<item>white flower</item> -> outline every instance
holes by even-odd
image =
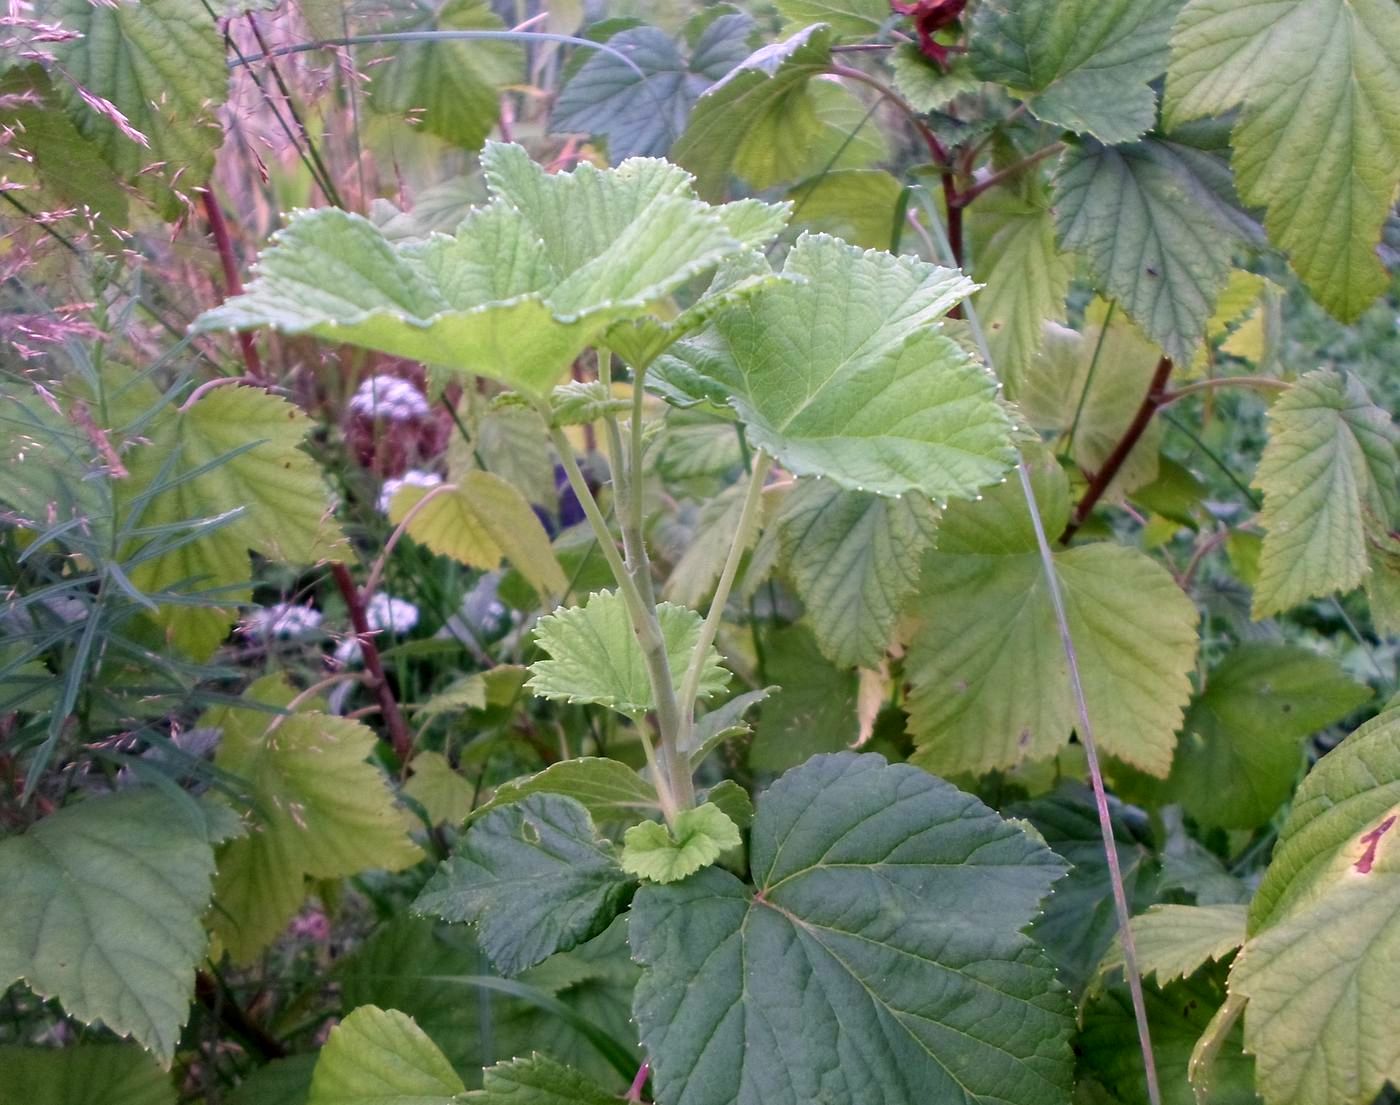
[[[376,592],[365,606],[366,623],[372,631],[387,631],[394,635],[404,635],[416,626],[420,616],[419,610],[413,603]],[[362,652],[358,639],[352,636],[340,642],[335,651],[335,658],[343,665],[361,662]]]
[[[390,478],[385,481],[378,500],[378,505],[380,512],[388,516],[394,495],[402,488],[406,486],[429,488],[439,486],[442,482],[441,477],[433,473],[420,470],[408,470],[400,477]]]
[[[397,422],[410,421],[426,417],[431,410],[426,396],[410,381],[393,375],[377,375],[364,380],[350,401],[349,406],[352,412],[374,418]]]
[[[284,603],[256,610],[245,619],[242,628],[244,633],[260,641],[268,641],[274,639],[292,639],[307,635],[320,627],[323,618],[322,613],[308,606]]]
[[[375,593],[366,605],[366,619],[371,629],[378,630],[388,630],[397,635],[403,635],[415,627],[419,619],[419,610],[413,603],[392,597],[383,593]]]

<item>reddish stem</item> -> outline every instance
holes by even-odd
[[[229,232],[221,207],[211,189],[200,189],[200,195],[221,262],[226,286],[226,298],[241,295],[243,290]],[[252,335],[246,332],[240,332],[238,338],[248,375],[257,381],[263,380],[263,369]]]
[[[1144,433],[1152,418],[1167,398],[1166,385],[1173,366],[1172,360],[1164,355],[1158,362],[1147,392],[1134,417],[1113,450],[1094,475],[1059,540],[1062,545],[1067,545],[1095,507]]]
[[[354,583],[346,565],[340,562],[331,562],[331,573],[346,604],[351,623],[359,642],[366,669],[380,705],[393,749],[399,759],[402,768],[406,768],[412,753],[413,738],[404,720],[387,679],[373,633],[367,619],[364,598]]]
[[[645,1061],[641,1065],[624,1099],[628,1102],[640,1102],[642,1098],[642,1093],[650,1073],[650,1063]]]

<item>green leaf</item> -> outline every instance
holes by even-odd
[[[655,706],[644,653],[634,634],[626,603],[619,592],[595,592],[582,607],[562,608],[536,622],[535,639],[548,658],[532,663],[528,687],[540,697],[603,704],[630,716],[645,713]],[[663,602],[656,608],[677,694],[691,654],[699,640],[702,618],[689,608]],[[711,648],[701,675],[700,696],[706,698],[723,690],[729,681],[717,651]]]
[[[1262,244],[1262,234],[1252,219],[1239,208],[1228,166],[1217,154],[1174,141],[1146,139],[1127,146],[1105,146],[1091,139],[1066,154],[1056,176],[1054,198],[1056,227],[1061,247],[1085,254],[1094,283],[1104,295],[1115,298],[1146,334],[1180,364],[1186,365],[1205,337],[1206,325],[1230,276],[1233,255],[1245,244]]]
[[[412,774],[401,790],[403,794],[421,804],[433,824],[461,825],[472,812],[475,788],[455,770],[445,756],[436,751],[424,751],[415,755],[410,765]]]
[[[1015,382],[1024,379],[1034,358],[1042,346],[1044,321],[1065,318],[1065,301],[1072,269],[1072,259],[1056,250],[1053,217],[1048,203],[1015,199],[996,189],[968,210],[969,225],[974,241],[972,276],[984,285],[976,303],[997,372],[1015,395]]]
[[[922,556],[933,544],[938,514],[928,500],[914,494],[896,500],[842,489],[826,481],[806,480],[787,497],[777,521],[785,569],[806,608],[806,617],[821,651],[836,667],[873,666],[883,657],[893,635],[895,623],[917,587]]]
[[[859,143],[849,141],[852,127],[835,124],[823,115],[855,105],[857,123],[865,111],[842,86],[813,80],[831,65],[832,29],[823,23],[802,30],[785,41],[761,48],[706,92],[696,104],[689,124],[671,155],[695,174],[700,195],[716,199],[724,194],[730,175],[739,176],[757,190],[805,177],[824,169],[860,168],[874,158]]]
[[[85,209],[96,217],[93,225],[106,236],[114,229],[127,227],[127,196],[94,145],[82,136],[57,103],[58,93],[41,67],[34,65],[16,69],[0,77],[0,101],[11,105],[4,110],[3,125],[13,133],[7,150],[15,156],[5,163],[11,185],[24,185],[17,195],[31,211],[50,211],[69,206]]]
[[[780,15],[790,23],[804,25],[820,22],[828,23],[836,33],[842,36],[859,37],[873,35],[880,31],[891,18],[891,10],[886,0],[778,0],[776,5]]]
[[[1392,708],[1361,727],[1318,763],[1300,786],[1269,867],[1249,910],[1250,939],[1236,961],[1230,982],[1232,996],[1245,999],[1245,1045],[1256,1057],[1260,1089],[1267,1101],[1335,1105],[1363,1105],[1400,1076],[1400,1048],[1392,1033],[1374,1030],[1389,1023],[1400,972],[1400,854],[1395,845],[1400,836],[1400,713]]]
[[[1266,531],[1253,605],[1256,619],[1282,612],[1312,597],[1352,589],[1366,580],[1371,568],[1367,551],[1367,528],[1389,528],[1398,512],[1400,464],[1397,460],[1397,432],[1387,412],[1372,403],[1361,382],[1325,367],[1305,374],[1271,407],[1269,419],[1269,438],[1253,482],[1265,495],[1259,519]]]
[[[258,277],[245,292],[196,320],[197,330],[271,328],[293,334],[311,334],[489,378],[543,398],[576,356],[616,321],[648,316],[656,302],[707,270],[766,241],[781,223],[784,211],[752,202],[715,209],[693,198],[687,173],[664,162],[634,158],[615,170],[600,171],[585,163],[570,173],[548,174],[518,146],[489,143],[480,157],[493,202],[470,213],[454,235],[390,243],[372,223],[334,209],[297,214],[260,259]]]
[[[1392,708],[1363,725],[1320,760],[1300,785],[1271,862],[1250,906],[1251,935],[1300,912],[1338,886],[1366,882],[1357,866],[1390,870],[1395,861],[1400,824],[1393,824],[1373,840],[1366,840],[1400,805],[1400,709]]]
[[[594,50],[562,86],[550,117],[550,130],[555,133],[578,132],[605,136],[610,160],[615,164],[630,156],[664,156],[684,129],[698,96],[747,57],[754,24],[751,16],[731,10],[709,21],[696,35],[692,44],[650,26],[628,27],[605,39],[606,44],[625,55],[631,65],[611,53]]]
[[[1246,998],[1244,1047],[1255,1056],[1259,1089],[1267,1102],[1319,1105],[1369,1105],[1387,1084],[1400,1079],[1400,1044],[1382,1027],[1393,1023],[1396,989],[1400,981],[1400,873],[1392,860],[1388,867],[1340,884],[1314,905],[1275,924],[1251,940],[1237,960],[1231,976],[1231,993]]]
[[[208,183],[222,135],[215,111],[226,99],[229,80],[220,33],[199,0],[126,0],[97,7],[82,0],[47,0],[40,8],[40,18],[61,23],[77,37],[54,44],[51,50],[64,78],[57,86],[77,130],[96,146],[118,176],[139,186],[156,203],[162,217],[175,218],[192,205],[191,191]],[[108,101],[142,138],[123,132],[109,113],[96,110],[79,94],[79,89]]]
[[[726,851],[740,846],[742,841],[738,827],[718,804],[707,803],[695,808],[681,811],[677,816],[673,831],[658,822],[647,821],[629,828],[625,833],[621,862],[624,869],[637,877],[657,883],[670,883],[683,879],[712,864]]]
[[[890,55],[894,87],[915,110],[922,113],[930,113],[944,110],[957,96],[978,91],[984,83],[977,77],[968,55],[948,57],[946,70],[922,53],[917,43],[907,42],[895,46]]]
[[[332,1030],[316,1065],[307,1105],[455,1105],[464,1099],[465,1086],[443,1053],[413,1020],[401,1012],[366,1005],[356,1009]]]
[[[909,699],[910,729],[918,745],[913,761],[940,773],[977,773],[1051,756],[1066,742],[1077,721],[1063,653],[1021,489],[1011,481],[988,490],[982,502],[954,504],[943,517],[937,550],[925,559],[921,627],[915,634],[905,668],[914,689]],[[1096,737],[1103,750],[1152,774],[1166,777],[1194,670],[1197,611],[1166,571],[1139,551],[1105,542],[1056,551],[1055,561]],[[1059,533],[1070,510],[1064,476],[1052,459],[1033,460],[1039,487],[1037,493],[1047,532]]]
[[[1085,993],[1118,931],[1113,898],[1114,892],[1094,797],[1088,786],[1062,780],[1054,791],[1033,800],[1005,807],[1004,816],[1024,819],[1050,848],[1072,866],[1066,876],[1058,883],[1029,932],[1057,968],[1058,977],[1077,999]],[[1138,911],[1157,899],[1158,867],[1144,829],[1142,812],[1109,796],[1109,809],[1119,870],[1130,911]]]
[[[574,799],[584,807],[595,821],[638,820],[659,808],[655,789],[632,768],[616,760],[597,757],[585,757],[555,763],[539,773],[509,781],[497,787],[491,799],[476,810],[473,816],[478,817],[496,808],[519,801],[532,794],[558,794]]]
[[[523,495],[501,477],[480,470],[466,472],[456,479],[451,490],[442,491],[409,485],[398,489],[391,504],[390,521],[400,525],[419,502],[432,493],[434,498],[410,517],[406,532],[431,550],[481,570],[493,571],[506,559],[539,593],[562,596],[569,584],[551,546],[547,532]]]
[[[483,949],[501,974],[513,977],[559,951],[566,951],[603,932],[629,901],[635,886],[618,865],[611,845],[598,837],[587,810],[574,799],[554,794],[533,794],[478,818],[414,903],[415,911],[475,925]]]
[[[175,1105],[177,1099],[173,1079],[150,1057],[135,1047],[87,1043],[61,1048],[0,1047],[0,1101],[24,1102],[28,1105]]]
[[[226,1105],[306,1105],[314,1070],[319,1054],[312,1051],[275,1060],[253,1071],[225,1096]]]
[[[1371,689],[1348,678],[1335,662],[1300,648],[1282,645],[1246,644],[1233,649],[1211,672],[1204,691],[1188,710],[1169,785],[1170,792],[1200,824],[1234,829],[1252,828],[1268,821],[1289,796],[1303,766],[1301,741],[1315,732],[1342,719],[1372,696]]]
[[[889,765],[878,755],[819,756],[783,777],[760,800],[750,842],[756,893],[722,869],[711,868],[674,886],[644,885],[635,900],[628,927],[634,956],[645,968],[634,1005],[658,1100],[707,1105],[790,1105],[819,1100],[841,1105],[871,1102],[996,1100],[1011,1105],[1067,1102],[1071,1077],[1069,1004],[1041,953],[1021,932],[1064,866],[1048,849],[950,785],[906,765]]]
[[[1209,906],[1170,904],[1157,904],[1132,919],[1131,927],[1139,972],[1145,978],[1153,976],[1160,987],[1191,975],[1208,962],[1221,960],[1240,947],[1246,939],[1247,907],[1241,904],[1218,904]],[[1121,943],[1116,940],[1114,946],[1101,965],[1102,972],[1123,968]]]
[[[0,882],[5,888],[7,922],[0,929],[0,989],[22,980],[41,999],[57,998],[68,1015],[86,1024],[99,1021],[116,1034],[133,1038],[168,1065],[173,1057],[189,1010],[196,968],[208,941],[199,920],[210,899],[214,862],[207,822],[192,800],[177,803],[162,791],[133,789],[68,805],[22,833],[0,841]]]
[[[1008,378],[1008,392],[1035,429],[1069,435],[1068,451],[1082,471],[1096,472],[1110,456],[1139,411],[1156,371],[1160,354],[1132,324],[1100,302],[1092,303],[1086,313],[1083,331],[1074,331],[1049,321],[1043,325],[1043,349],[1028,364],[1020,378]],[[1110,501],[1155,481],[1159,471],[1159,456],[1164,430],[1161,421],[1150,422],[1106,490]]]
[[[1321,303],[1345,322],[1353,320],[1387,286],[1387,276],[1375,252],[1400,179],[1400,115],[1391,109],[1400,98],[1400,11],[1387,0],[1191,0],[1181,13],[1172,38],[1164,111],[1169,126],[1240,109],[1233,125],[1234,164],[1241,194],[1250,205],[1267,208],[1265,224],[1272,242],[1288,252],[1294,267]]]
[[[573,1070],[545,1056],[536,1054],[528,1058],[520,1058],[488,1068],[483,1073],[483,1090],[469,1094],[465,1100],[483,1105],[617,1105],[618,1097],[600,1088],[596,1083]]]
[[[1149,984],[1144,987],[1144,998],[1163,1105],[1199,1105],[1202,1100],[1214,1105],[1260,1105],[1254,1091],[1254,1063],[1242,1050],[1242,1035],[1238,1024],[1227,1034],[1215,1059],[1210,1095],[1199,1099],[1187,1076],[1196,1042],[1211,1026],[1212,1016],[1225,999],[1225,987],[1217,971],[1161,987]],[[1083,1057],[1080,1070],[1112,1090],[1111,1105],[1149,1105],[1131,999],[1126,985],[1118,984],[1085,1005],[1077,1047]]]
[[[798,765],[815,753],[838,752],[853,745],[859,736],[856,712],[858,683],[856,672],[839,670],[823,656],[811,632],[804,626],[789,626],[768,634],[766,642],[767,662],[765,675],[779,686],[763,707],[750,753],[750,765],[757,771],[779,772]]]
[[[771,686],[739,695],[696,719],[689,741],[682,744],[678,751],[691,756],[692,765],[697,766],[722,742],[733,737],[748,734],[752,728],[743,719],[748,710],[766,699],[780,688]]]
[[[804,281],[771,284],[744,304],[718,317],[702,335],[679,343],[692,367],[710,380],[716,397],[725,397],[745,423],[751,443],[769,451],[795,475],[826,475],[845,488],[892,496],[913,490],[934,498],[968,494],[999,477],[1012,461],[1009,415],[997,396],[996,382],[940,327],[940,319],[974,287],[963,274],[905,257],[862,251],[830,237],[803,235],[789,255],[783,272]]]
[[[1149,83],[1159,76],[1167,63],[1168,37],[1182,0],[994,0],[980,5],[972,18],[969,39],[974,72],[984,80],[998,81],[1023,95],[1031,111],[1041,120],[1112,143],[1129,142],[1154,126],[1157,98]]]
[[[851,169],[824,173],[792,189],[787,195],[793,206],[793,222],[814,231],[831,234],[863,248],[883,250],[894,248],[905,228],[897,218],[904,187],[894,176],[882,170],[863,170]]]
[[[758,539],[762,514],[755,514],[746,530],[740,534],[740,525],[747,496],[747,480],[740,479],[702,503],[695,515],[694,527],[676,542],[683,543],[684,551],[676,561],[662,593],[668,599],[693,608],[701,608],[712,594],[734,542],[740,541],[745,552]]]
[[[370,104],[378,112],[410,115],[420,129],[466,149],[479,149],[498,121],[501,90],[524,79],[524,52],[517,43],[494,41],[401,41],[379,52],[380,61],[367,71],[371,73]],[[504,30],[505,26],[485,0],[446,0],[439,4],[414,5],[414,18],[384,28],[396,32]]]
[[[375,867],[399,871],[423,858],[408,833],[417,820],[398,807],[380,770],[365,762],[377,743],[373,732],[358,721],[312,712],[276,716],[250,707],[219,707],[206,714],[200,724],[223,730],[214,762],[220,769],[241,777],[250,788],[254,803],[253,832],[220,848],[214,907],[208,919],[211,929],[237,963],[250,963],[283,929],[303,902],[306,878],[329,879],[347,877]],[[289,687],[263,682],[250,689],[250,698],[283,707],[292,697]]]
[[[615,395],[601,380],[570,381],[555,388],[550,398],[551,423],[556,426],[585,425],[602,419],[610,414],[618,414],[630,410],[630,401],[625,397]]]
[[[133,585],[153,593],[186,580],[198,590],[218,587],[225,601],[249,601],[250,551],[281,564],[309,565],[325,557],[344,539],[331,514],[331,502],[324,475],[314,459],[300,448],[312,425],[308,417],[285,400],[257,388],[237,386],[209,390],[187,410],[163,414],[150,432],[151,444],[132,450],[126,461],[130,476],[117,484],[118,501],[125,514],[143,527],[189,523],[238,511],[236,518],[192,541],[139,561],[128,572]],[[206,658],[226,635],[234,617],[228,608],[165,604],[156,617],[180,645],[197,658]],[[140,553],[146,541],[132,538],[123,551],[128,558]]]

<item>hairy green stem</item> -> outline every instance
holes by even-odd
[[[1095,736],[1082,680],[1077,651],[1069,625],[1066,606],[1054,560],[1054,556],[1039,510],[1025,456],[1017,451],[1017,472],[1035,535],[1046,587],[1060,636],[1077,715],[1076,727],[1088,766],[1110,879],[1127,983],[1136,1024],[1149,1105],[1161,1105],[1161,1095],[1130,920],[1130,914]],[[978,314],[969,299],[965,315],[989,371],[996,370]],[[951,259],[953,253],[936,206],[923,191],[921,195],[933,230],[946,257]]]
[[[772,459],[761,448],[754,452],[748,487],[737,527],[696,646],[692,653],[682,683],[680,699],[682,731],[681,744],[686,745],[693,729],[695,705],[708,651],[716,638],[743,555],[748,546],[748,537],[758,525],[763,489]]]
[[[680,714],[665,643],[654,603],[646,602],[614,539],[605,519],[577,463],[572,446],[561,427],[550,426],[550,435],[568,479],[613,573],[630,615],[634,632],[644,656],[654,696],[659,739],[656,751],[658,764],[655,781],[661,805],[669,823],[674,823],[676,813],[694,805],[694,788],[689,769],[676,749],[680,729]],[[547,424],[552,420],[548,405],[542,402],[537,405]],[[627,505],[619,502],[619,516]]]

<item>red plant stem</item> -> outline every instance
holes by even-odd
[[[642,1092],[650,1073],[650,1062],[644,1061],[641,1065],[624,1099],[628,1102],[640,1102],[642,1098]]]
[[[244,293],[227,225],[220,205],[211,189],[200,189],[201,199],[222,266],[226,288],[226,297],[238,296]],[[240,332],[238,338],[248,375],[256,381],[263,380],[263,369],[252,335],[247,332]]]
[[[1016,163],[993,174],[968,188],[957,196],[955,202],[957,207],[965,207],[974,201],[977,197],[1047,158],[1062,152],[1066,146],[1063,142],[1056,142],[1039,150]],[[950,203],[950,211],[954,204]]]
[[[826,69],[829,73],[866,84],[879,92],[881,96],[905,115],[927,147],[934,163],[941,169],[950,168],[951,164],[948,152],[931,129],[902,97],[886,84],[859,69],[843,65],[831,65]]]
[[[1147,392],[1133,419],[1112,451],[1092,478],[1071,519],[1059,539],[1060,544],[1067,545],[1092,511],[1120,470],[1152,419],[1167,397],[1166,386],[1174,362],[1164,355],[1158,362]]]
[[[359,642],[366,669],[380,705],[393,749],[402,767],[406,768],[412,753],[413,738],[404,720],[387,679],[372,631],[367,619],[364,600],[344,563],[331,562],[331,573],[346,604],[351,623]]]

